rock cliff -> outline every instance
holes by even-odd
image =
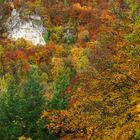
[[[26,15],[27,18],[26,19],[22,19],[20,16],[20,14],[25,14],[20,12],[22,11],[14,9],[13,10],[10,17],[8,18],[7,25],[7,30],[8,38],[12,38],[12,39],[16,40],[20,38],[24,38],[26,40],[30,41],[35,45],[39,44],[40,45],[44,45],[45,43],[43,36],[44,29],[42,21],[40,16],[35,14],[30,15]]]

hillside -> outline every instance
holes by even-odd
[[[119,0],[115,1],[111,0],[0,0],[0,140],[140,140],[140,36],[140,0]]]

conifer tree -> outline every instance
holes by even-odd
[[[51,101],[49,101],[48,105],[49,109],[55,109],[59,110],[64,109],[68,106],[67,105],[68,96],[62,96],[62,92],[66,89],[69,84],[70,80],[70,68],[68,66],[64,65],[61,71],[60,72],[60,73],[56,81],[55,82],[53,93],[53,95]]]

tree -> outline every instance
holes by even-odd
[[[140,40],[139,35],[139,25],[140,21],[139,14],[139,1],[132,1],[128,0],[127,6],[124,10],[119,5],[118,1],[113,3],[115,7],[112,7],[112,11],[107,12],[107,11],[102,12],[100,28],[100,34],[98,39],[92,47],[92,55],[89,60],[90,62],[86,69],[88,71],[83,71],[77,74],[73,81],[73,85],[76,85],[76,88],[72,94],[69,100],[68,108],[63,110],[52,110],[44,112],[43,117],[48,118],[50,123],[47,123],[46,126],[51,132],[56,133],[60,135],[61,139],[92,139],[99,140],[97,139],[110,140],[126,140],[130,139],[135,140],[139,139],[139,131],[140,127],[139,123],[140,117],[140,102],[139,104],[140,96],[140,77],[139,73],[140,69],[139,65],[140,57],[139,44]],[[83,52],[79,48],[74,50],[71,54],[73,56],[74,64],[80,64],[79,57],[83,56]]]
[[[75,67],[77,72],[78,72],[84,69],[85,67],[86,69],[86,65],[87,67],[89,60],[88,62],[88,58],[86,54],[84,49],[82,48],[73,47],[70,51],[72,57],[73,63],[73,64]]]
[[[67,106],[68,99],[68,95],[64,95],[62,94],[69,84],[70,80],[70,72],[71,72],[69,67],[65,65],[64,65],[60,71],[60,72],[54,84],[53,94],[51,99],[48,103],[48,108],[50,109],[54,109],[58,110],[65,109]]]
[[[20,135],[22,130],[20,126],[22,125],[21,120],[20,119],[22,118],[18,117],[18,112],[17,114],[18,110],[17,108],[18,102],[18,94],[16,84],[14,79],[12,79],[12,80],[9,84],[8,90],[6,95],[2,96],[1,95],[0,106],[1,106],[0,109],[0,139],[6,140],[11,139],[15,139]]]
[[[43,124],[41,118],[41,114],[43,110],[44,104],[43,93],[42,88],[39,82],[39,81],[36,80],[34,76],[35,70],[31,70],[28,74],[26,83],[19,83],[19,84],[13,79],[9,84],[8,90],[6,94],[1,97],[0,102],[0,139],[4,140],[8,140],[9,139],[14,140],[21,136],[25,136],[30,137],[34,140],[35,139],[39,139],[44,140],[47,138]]]
[[[0,4],[2,4],[4,1],[5,0],[0,0]]]

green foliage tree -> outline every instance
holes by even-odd
[[[4,1],[5,0],[0,0],[0,4],[2,4]]]
[[[24,85],[23,90],[21,97],[21,104],[25,106],[21,106],[20,110],[19,111],[21,112],[21,116],[23,116],[22,120],[23,119],[26,123],[27,120],[26,127],[26,135],[28,136],[32,136],[33,139],[37,139],[38,137],[38,129],[37,131],[39,120],[40,120],[40,116],[43,110],[44,103],[43,94],[42,86],[40,84],[35,78],[34,76],[35,70],[31,70],[33,71],[29,72],[27,81]]]
[[[133,140],[139,140],[140,138],[140,130],[139,128],[136,132],[136,135],[135,133],[134,138],[131,139]]]
[[[54,26],[56,27],[49,28],[49,31],[50,35],[49,33],[50,37],[49,35],[51,41],[55,42],[56,44],[60,44],[62,42],[63,36],[63,30],[62,26]]]
[[[9,84],[8,90],[6,95],[1,97],[0,100],[0,139],[3,140],[15,140],[19,137],[24,135],[25,136],[30,137],[34,140],[38,139],[42,140],[46,140],[47,136],[44,128],[43,123],[40,117],[43,110],[44,105],[43,92],[42,87],[39,82],[35,79],[34,75],[35,71],[33,70],[28,73],[27,80],[22,86],[21,82],[19,85],[14,78]]]
[[[67,7],[69,3],[68,0],[64,0],[64,4],[66,8]]]
[[[44,39],[46,43],[49,41],[49,32],[47,30],[44,34]]]
[[[6,96],[1,96],[0,101],[0,139],[5,140],[12,139],[10,140],[16,139],[16,135],[17,137],[21,132],[23,130],[19,129],[18,130],[19,131],[16,131],[17,129],[17,125],[20,129],[19,124],[18,115],[16,115],[17,113],[17,108],[16,106],[18,103],[17,90],[14,78],[10,83],[8,89]]]
[[[66,37],[65,36],[64,43],[68,44],[68,45],[76,43],[75,42],[75,37],[71,34],[69,35]]]
[[[67,88],[70,82],[70,68],[68,66],[64,65],[59,74],[57,79],[56,79],[53,91],[53,95],[51,100],[48,103],[48,108],[50,109],[54,109],[58,110],[65,109],[67,107],[68,95],[62,95],[63,91]]]

